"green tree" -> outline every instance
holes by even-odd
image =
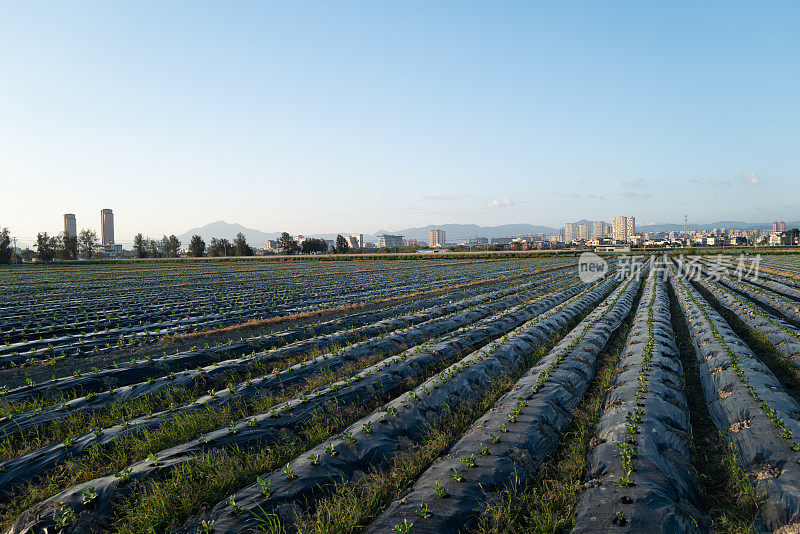
[[[341,254],[347,253],[350,247],[349,243],[345,237],[339,234],[336,239],[336,244],[334,250],[334,252]]]
[[[177,257],[180,249],[181,243],[175,235],[169,235],[169,243],[170,257]]]
[[[318,253],[322,253],[326,252],[328,246],[324,239],[312,238],[305,240],[301,247],[302,254]]]
[[[234,246],[226,239],[222,238],[223,239],[212,238],[208,248],[208,255],[213,257],[234,256],[235,252]]]
[[[246,238],[243,233],[239,232],[236,236],[233,243],[234,250],[236,256],[253,256],[254,252],[251,246],[247,243]]]
[[[163,257],[177,257],[181,242],[173,235],[167,236],[163,235],[161,240],[161,244],[162,252]]]
[[[153,258],[157,258],[162,256],[158,249],[158,242],[152,239],[147,238],[147,249],[148,257]]]
[[[35,259],[36,255],[36,253],[31,249],[26,247],[26,248],[21,251],[19,255],[19,256],[23,261],[27,262],[31,262]]]
[[[59,254],[62,260],[76,260],[78,256],[78,236],[70,236],[64,231],[59,238]]]
[[[278,245],[281,250],[286,254],[293,254],[299,251],[300,249],[297,243],[291,236],[288,232],[283,232],[278,239]]]
[[[193,235],[190,242],[189,247],[189,254],[194,257],[202,257],[205,252],[206,245],[201,236],[197,235]]]
[[[167,258],[168,257],[172,257],[171,251],[171,247],[169,239],[165,234],[160,241],[163,257]]]
[[[3,228],[0,232],[0,264],[10,264],[14,253],[11,246],[11,242],[10,233],[8,228]]]
[[[133,245],[135,256],[137,258],[143,258],[147,257],[147,241],[144,236],[140,232],[134,236]]]
[[[36,246],[37,250],[37,259],[41,262],[51,262],[54,258],[58,243],[57,237],[50,237],[45,231],[37,234]]]
[[[81,258],[91,259],[99,246],[97,234],[94,230],[88,229],[83,229],[78,236],[78,246]]]

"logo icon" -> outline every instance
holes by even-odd
[[[578,266],[578,272],[580,280],[584,283],[588,284],[596,281],[603,277],[608,271],[609,267],[607,262],[602,258],[596,254],[591,252],[585,252],[580,255]]]

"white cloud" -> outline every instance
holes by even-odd
[[[499,200],[498,199],[491,201],[488,205],[489,207],[494,208],[500,208],[513,206],[513,202],[508,198],[503,198],[505,199]]]
[[[757,173],[751,172],[752,173],[747,173],[742,176],[743,180],[751,185],[759,185],[760,183],[761,178],[760,177]]]
[[[730,181],[726,180],[718,180],[710,179],[709,184],[713,187],[728,186],[730,185]]]

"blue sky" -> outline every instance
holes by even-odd
[[[450,222],[489,225],[519,222],[556,226],[580,218],[609,220],[615,214],[635,215],[638,223],[682,222],[684,212],[695,222],[731,219],[755,222],[800,219],[800,108],[800,3],[676,2],[79,2],[0,1],[0,179],[4,199],[0,222],[20,237],[61,230],[63,213],[76,212],[79,226],[98,228],[100,208],[113,207],[121,242],[140,231],[156,237],[222,219],[266,231],[315,232],[362,232]]]

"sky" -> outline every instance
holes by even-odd
[[[78,227],[99,230],[101,208],[113,208],[118,242],[127,243],[136,232],[158,237],[222,219],[268,232],[314,233],[365,232],[449,223],[562,225],[575,219],[610,220],[613,215],[634,215],[639,224],[728,220],[759,222],[800,219],[800,31],[800,2],[657,2],[653,1],[521,2],[262,2],[145,1],[133,2],[0,1],[0,224],[22,239],[63,230],[63,213],[76,213]]]

